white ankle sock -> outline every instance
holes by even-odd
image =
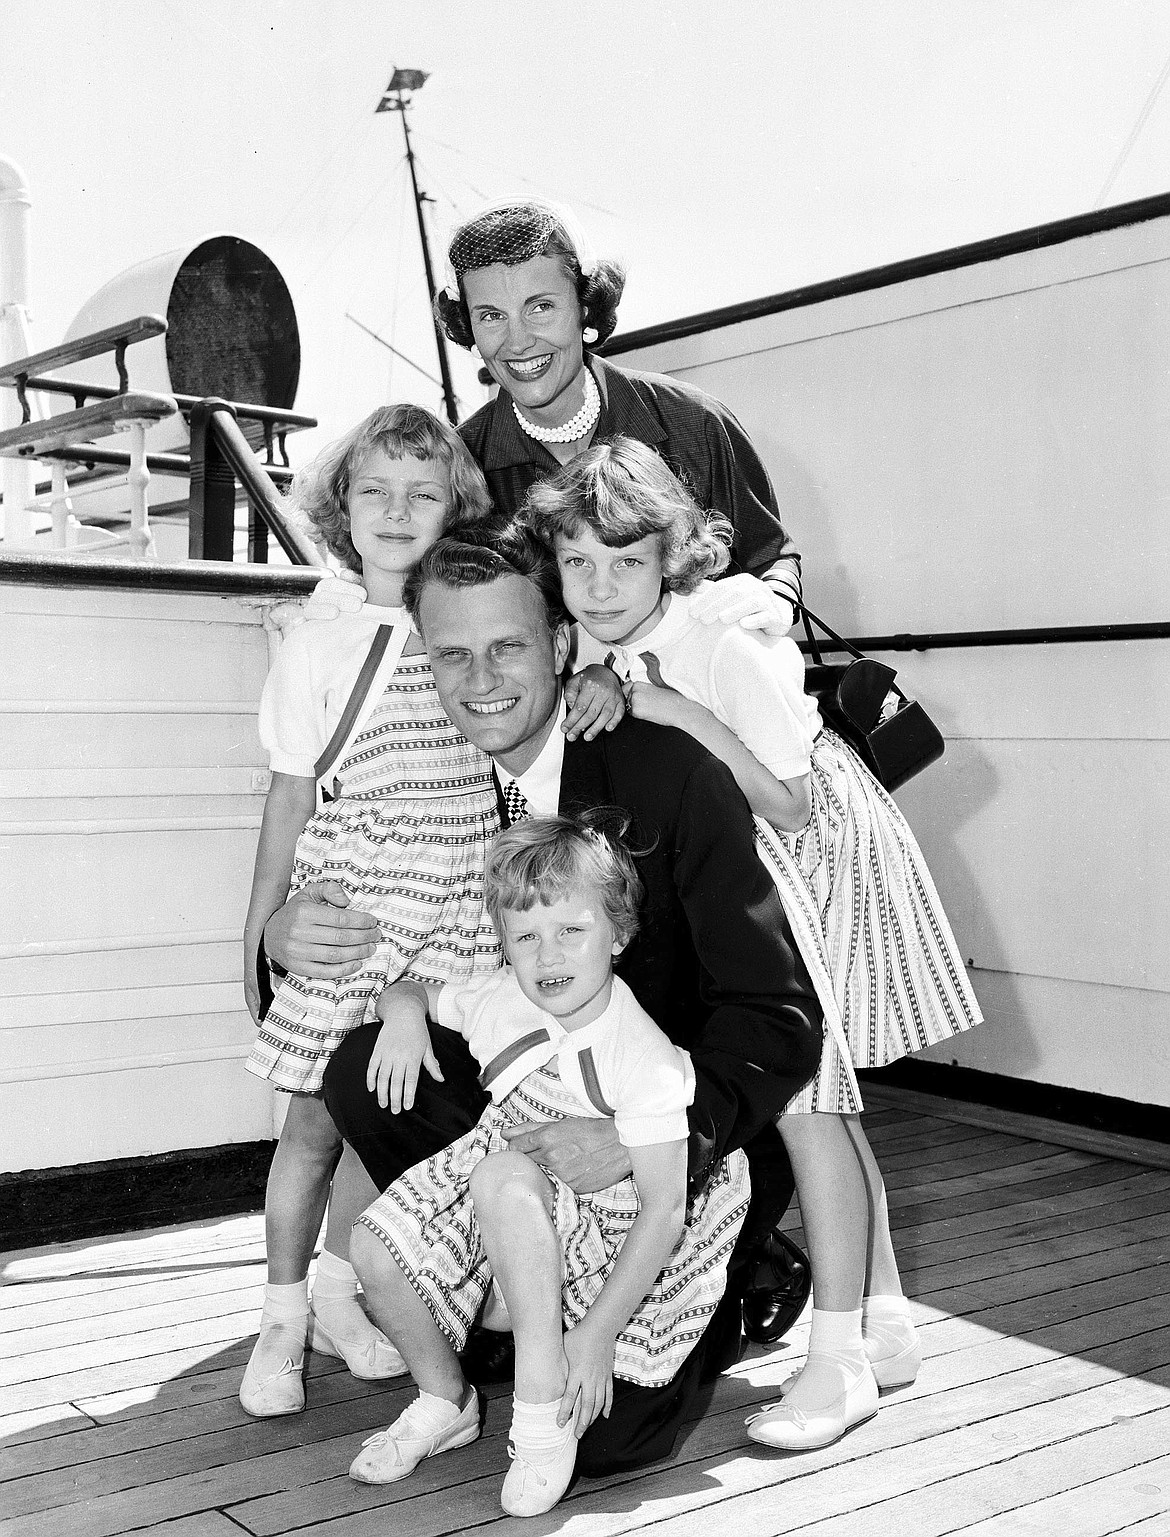
[[[308,1324],[308,1303],[307,1280],[287,1285],[267,1284],[259,1332],[250,1360],[253,1370],[264,1376],[280,1371],[286,1359],[298,1364],[303,1357]]]
[[[529,1461],[541,1461],[542,1454],[550,1457],[559,1452],[574,1433],[572,1421],[560,1428],[556,1422],[561,1402],[559,1398],[546,1403],[528,1403],[514,1396],[511,1435],[513,1442]]]
[[[374,1341],[390,1344],[387,1337],[368,1316],[358,1299],[358,1279],[352,1265],[323,1249],[319,1257],[312,1290],[313,1312],[324,1329],[336,1340],[344,1340],[348,1346],[365,1349]]]
[[[818,1413],[826,1410],[844,1393],[850,1390],[869,1368],[862,1338],[862,1311],[833,1312],[813,1308],[808,1359],[792,1385],[784,1392],[784,1403],[807,1413]]]
[[[351,1299],[357,1296],[358,1280],[355,1270],[348,1262],[323,1248],[318,1258],[313,1285],[313,1296],[315,1300]]]
[[[864,1298],[862,1306],[862,1328],[864,1333],[869,1323],[898,1324],[912,1325],[908,1302],[904,1295],[875,1295]]]
[[[876,1296],[863,1301],[862,1329],[867,1352],[871,1359],[883,1360],[913,1347],[918,1337],[910,1313],[908,1303],[904,1296]]]
[[[813,1306],[808,1354],[845,1356],[863,1353],[862,1335],[863,1309],[840,1312],[821,1310]]]
[[[308,1283],[306,1279],[295,1283],[280,1285],[270,1282],[266,1284],[263,1308],[262,1323],[294,1324],[307,1321],[309,1308],[308,1297]]]
[[[410,1422],[413,1428],[425,1435],[434,1435],[450,1426],[459,1416],[463,1408],[462,1404],[453,1404],[447,1399],[420,1390],[418,1397],[410,1407],[412,1411]]]

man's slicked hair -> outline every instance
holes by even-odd
[[[417,623],[421,596],[427,585],[438,584],[457,590],[484,586],[512,574],[530,581],[542,599],[550,631],[555,631],[568,617],[563,605],[559,575],[553,555],[532,532],[512,520],[506,524],[461,530],[459,534],[442,538],[431,545],[407,577],[403,594],[404,604]]]

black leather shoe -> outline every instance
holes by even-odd
[[[811,1291],[812,1279],[811,1265],[803,1251],[782,1232],[777,1229],[771,1232],[757,1255],[743,1299],[743,1326],[746,1337],[756,1344],[772,1345],[778,1342],[794,1324],[805,1306]]]
[[[515,1347],[512,1333],[473,1326],[460,1358],[464,1374],[469,1381],[478,1386],[495,1382],[511,1381],[514,1377]]]

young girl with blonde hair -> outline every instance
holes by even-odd
[[[510,965],[495,977],[439,988],[396,982],[378,1000],[387,1050],[408,1075],[434,1059],[425,1016],[464,1035],[493,1100],[470,1133],[403,1174],[358,1221],[353,1256],[375,1312],[409,1365],[420,1392],[390,1427],[367,1440],[350,1471],[361,1482],[386,1483],[408,1476],[423,1458],[471,1442],[480,1432],[480,1405],[456,1355],[493,1282],[502,1294],[515,1333],[516,1363],[509,1471],[500,1496],[511,1515],[537,1515],[557,1503],[573,1475],[578,1437],[612,1406],[614,1377],[646,1387],[669,1384],[694,1348],[726,1287],[726,1266],[750,1198],[746,1156],[741,1149],[722,1160],[702,1194],[686,1209],[688,1118],[696,1084],[690,1055],[669,1040],[613,971],[613,962],[636,932],[642,887],[629,851],[595,816],[524,818],[499,835],[486,863],[487,900]],[[633,1174],[604,1189],[582,1195],[506,1143],[506,1129],[567,1116],[613,1117]]]
[[[401,604],[404,576],[443,532],[487,518],[490,503],[483,478],[455,431],[422,407],[382,407],[322,453],[293,480],[292,500],[331,552],[364,583],[366,598],[358,612],[306,623],[285,637],[264,689],[259,729],[272,767],[245,930],[245,991],[259,1033],[247,1067],[290,1097],[265,1196],[268,1279],[260,1331],[240,1389],[242,1407],[256,1417],[294,1413],[304,1407],[302,1368],[306,1337],[313,1348],[341,1357],[360,1378],[391,1378],[407,1368],[361,1308],[348,1251],[351,1222],[376,1192],[351,1149],[344,1149],[320,1095],[324,1068],[340,1039],[373,1015],[374,998],[388,980],[407,975],[424,982],[458,981],[493,972],[500,964],[499,945],[483,905],[483,860],[499,824],[488,759],[451,725],[438,699],[424,649]],[[368,911],[378,920],[377,941],[360,971],[330,981],[285,975],[266,1010],[260,1006],[267,981],[262,953],[264,927],[291,892],[318,883],[332,901]],[[327,1201],[330,1215],[310,1301],[306,1277]]]
[[[699,623],[691,612],[693,595],[727,564],[725,520],[706,516],[655,452],[625,437],[593,447],[530,493],[522,516],[556,554],[566,607],[578,621],[578,663],[606,661],[624,678],[634,714],[686,730],[729,765],[756,816],[757,848],[773,878],[825,1012],[825,1040],[819,1072],[777,1121],[793,1166],[813,1272],[814,1303],[808,1361],[783,1398],[748,1421],[752,1438],[792,1451],[824,1446],[878,1409],[878,1390],[913,1382],[921,1353],[897,1271],[883,1180],[859,1120],[862,1104],[853,1067],[878,1066],[971,1027],[982,1018],[923,856],[899,809],[844,742],[822,726],[815,701],[804,692],[804,662],[793,640]]]

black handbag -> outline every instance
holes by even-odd
[[[806,667],[805,690],[816,698],[823,721],[852,747],[870,771],[886,790],[891,792],[944,755],[944,738],[921,705],[905,696],[895,683],[897,670],[860,652],[803,605],[799,605],[813,663]],[[825,663],[812,629],[813,622],[840,647],[851,654],[852,660],[840,663]]]

